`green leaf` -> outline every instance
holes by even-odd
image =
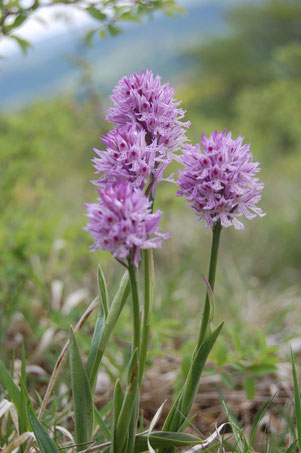
[[[26,20],[27,16],[26,14],[20,13],[15,19],[13,23],[5,27],[6,32],[7,31],[11,31],[13,29],[18,27],[22,25],[22,23]]]
[[[297,446],[297,441],[294,441],[285,451],[285,453],[295,453]]]
[[[121,280],[119,288],[116,294],[110,307],[103,331],[101,337],[98,339],[99,343],[98,349],[92,361],[90,358],[90,362],[93,361],[93,365],[89,365],[89,370],[88,374],[90,381],[90,385],[93,389],[96,378],[99,366],[109,339],[113,329],[118,319],[128,297],[130,289],[128,273],[126,270]]]
[[[106,39],[107,34],[105,29],[101,29],[99,32],[99,36],[103,39]]]
[[[152,432],[149,439],[151,446],[155,449],[167,447],[184,447],[197,445],[203,443],[202,439],[188,434],[175,432],[168,432],[160,431],[158,432]],[[141,452],[148,451],[147,440],[148,436],[145,434],[136,436],[135,446],[134,451],[136,453]]]
[[[253,376],[251,375],[247,375],[245,378],[244,383],[244,387],[247,398],[251,401],[254,397],[256,390],[255,384],[255,380]]]
[[[28,404],[27,408],[27,412],[30,424],[34,433],[41,452],[42,453],[59,453],[59,451],[56,446],[54,442],[49,435],[41,423],[37,418],[32,410]]]
[[[29,402],[29,396],[26,387],[26,365],[25,352],[24,345],[22,342],[22,363],[21,367],[20,386],[21,387],[20,392],[20,405],[19,418],[20,434],[27,431],[28,422],[26,406],[28,400]]]
[[[105,21],[107,17],[106,14],[102,13],[100,10],[93,6],[90,6],[86,8],[86,11],[94,18],[100,21]]]
[[[251,447],[248,443],[241,428],[239,427],[238,422],[228,408],[224,400],[222,402],[224,408],[227,415],[228,421],[230,422],[235,439],[236,443],[236,450],[240,452],[241,453],[252,452],[252,448]]]
[[[0,382],[1,380],[3,386],[7,391],[10,398],[16,407],[19,413],[20,411],[20,390],[18,386],[15,383],[9,373],[2,361],[0,359]]]
[[[101,415],[95,406],[94,407],[94,416],[96,424],[98,424],[102,431],[104,436],[105,436],[106,440],[111,441],[111,434],[103,419]]]
[[[266,362],[268,363],[261,363],[254,365],[251,366],[250,369],[253,374],[258,375],[264,375],[274,373],[277,371],[277,365],[270,363]]]
[[[135,406],[135,402],[138,398],[139,382],[139,373],[138,352],[137,348],[133,353],[129,364],[128,371],[128,383],[124,397],[122,405],[116,426],[114,432],[114,438],[111,447],[111,453],[121,453],[123,449],[128,433],[132,415]]]
[[[266,401],[259,409],[257,413],[254,421],[252,427],[250,435],[250,445],[253,447],[255,443],[255,438],[257,430],[260,424],[260,422],[264,415],[266,411],[270,405],[274,398],[274,397]]]
[[[221,374],[221,378],[222,378],[224,384],[231,389],[234,389],[234,383],[231,376],[227,373],[222,372]]]
[[[102,270],[99,265],[97,274],[99,299],[99,314],[96,322],[92,340],[91,348],[90,348],[86,367],[87,375],[90,377],[93,372],[97,368],[98,370],[97,359],[97,353],[100,347],[101,341],[102,340],[105,323],[105,321],[108,315],[108,311],[109,299],[107,287],[105,277]],[[95,381],[92,383],[95,384]]]
[[[114,452],[115,446],[115,431],[117,426],[118,418],[120,414],[124,397],[122,388],[119,379],[117,379],[115,386],[113,400],[113,415],[112,420],[111,437],[112,441],[110,449],[110,451]]]
[[[301,450],[301,403],[299,387],[297,377],[294,355],[292,349],[291,350],[291,358],[293,377],[294,385],[295,405],[295,413],[297,430],[298,438],[298,449]]]
[[[98,267],[97,277],[99,293],[99,297],[100,305],[102,306],[105,316],[106,319],[108,314],[109,299],[107,286],[104,274],[100,265]]]
[[[82,363],[76,339],[72,328],[70,328],[70,361],[71,379],[74,408],[75,431],[76,443],[81,444],[91,441],[92,437],[93,421],[93,408],[92,395],[88,378]],[[78,451],[86,449],[86,445],[78,446]]]
[[[111,24],[109,24],[108,27],[107,26],[109,32],[111,36],[115,36],[119,35],[122,31],[122,29],[121,28]]]
[[[141,22],[139,16],[135,15],[128,11],[127,11],[123,13],[118,17],[118,20],[128,21]]]
[[[194,354],[190,369],[184,385],[167,417],[163,427],[163,431],[173,431],[175,432],[181,430],[185,424],[189,413],[198,390],[200,377],[209,354],[223,326],[223,322],[216,330],[211,333]]]
[[[98,314],[98,316],[95,325],[92,341],[88,356],[87,364],[86,367],[86,371],[88,376],[91,376],[93,369],[96,368],[97,354],[98,350],[99,350],[103,334],[105,323],[105,317],[104,312],[100,306],[99,316]]]
[[[88,31],[85,36],[85,44],[89,47],[93,46],[92,45],[92,40],[95,34],[98,30],[99,29],[92,29]]]
[[[226,342],[218,340],[215,347],[215,358],[218,366],[221,368],[224,366],[227,361],[228,357],[228,348]]]
[[[16,40],[21,49],[24,54],[26,54],[29,47],[31,47],[31,43],[26,40],[15,35],[10,35],[10,37]]]
[[[184,394],[183,395],[183,401],[181,407],[182,411],[187,415],[190,410],[194,400],[196,394],[198,390],[200,377],[210,352],[214,345],[218,337],[223,326],[222,322],[219,327],[214,331],[210,335],[203,343],[199,348],[195,355],[193,359],[191,368],[186,381]]]
[[[154,294],[154,264],[153,255],[151,250],[143,250],[144,270],[144,298],[143,317],[142,334],[140,350],[140,375],[139,380],[141,385],[147,354],[148,352],[150,329],[151,321],[151,316]]]
[[[115,423],[117,423],[119,415],[120,415],[122,405],[124,396],[122,388],[119,379],[117,379],[115,386],[113,404],[113,409],[114,419]]]

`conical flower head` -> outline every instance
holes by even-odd
[[[176,151],[182,148],[187,139],[185,135],[186,129],[190,126],[190,122],[182,122],[185,113],[183,109],[179,108],[180,102],[176,102],[174,98],[175,92],[168,84],[161,85],[161,78],[153,75],[152,71],[145,70],[139,74],[134,73],[120,80],[113,92],[111,99],[115,106],[108,111],[107,119],[117,126],[121,126],[127,123],[137,122],[145,129],[147,142],[150,143],[156,140],[157,145],[163,145],[170,151]]]
[[[227,227],[233,225],[237,229],[243,229],[243,224],[236,218],[244,215],[248,219],[264,215],[263,211],[255,205],[260,201],[264,184],[260,183],[256,175],[260,170],[258,162],[253,162],[253,157],[248,144],[243,145],[243,137],[238,137],[235,141],[231,137],[231,131],[227,135],[225,130],[221,133],[215,131],[208,139],[203,133],[201,143],[203,152],[198,144],[194,146],[186,145],[182,156],[178,159],[185,167],[179,171],[178,183],[179,187],[178,196],[183,196],[198,216],[206,221],[206,227],[213,227],[216,222],[220,221],[222,226]]]
[[[151,174],[156,183],[161,179],[163,171],[170,161],[166,154],[166,150],[163,145],[159,145],[155,142],[148,144],[146,142],[146,133],[142,126],[135,122],[125,124],[124,126],[118,127],[109,132],[102,140],[106,147],[106,151],[94,150],[99,155],[92,160],[96,169],[96,173],[101,173],[101,178],[93,182],[96,184],[102,186],[107,183],[111,183],[115,181],[129,182],[135,187],[143,189]]]
[[[98,189],[100,198],[99,203],[90,204],[86,204],[87,214],[89,221],[87,225],[84,229],[90,233],[94,241],[91,247],[93,251],[98,249],[110,251],[114,257],[123,262],[131,259],[137,267],[140,257],[140,249],[158,248],[161,247],[162,239],[167,239],[170,235],[161,233],[158,224],[161,217],[161,213],[158,209],[155,213],[151,212],[151,202],[145,197],[140,189],[134,189],[130,184],[118,182],[114,184],[107,184],[104,190]]]

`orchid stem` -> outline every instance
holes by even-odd
[[[216,272],[218,255],[219,246],[220,240],[220,235],[222,228],[220,221],[219,221],[214,224],[212,230],[212,240],[210,261],[209,270],[209,275],[208,279],[212,292],[214,289]],[[204,308],[201,327],[198,341],[197,346],[197,350],[206,338],[209,332],[210,328],[209,324],[210,314],[210,305],[209,294],[207,290],[206,295],[205,306]]]
[[[143,374],[147,355],[149,340],[151,311],[153,295],[153,282],[154,278],[153,259],[151,250],[143,250],[144,270],[144,309],[143,313],[142,336],[141,342],[140,361],[140,385],[141,383]]]
[[[131,261],[128,268],[131,288],[132,295],[133,313],[133,341],[132,346],[133,352],[137,347],[139,351],[140,349],[140,323],[139,302],[137,286],[135,267]]]

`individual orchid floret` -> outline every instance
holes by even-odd
[[[87,225],[84,229],[90,233],[94,241],[91,247],[93,251],[98,249],[110,251],[116,259],[125,264],[132,262],[137,266],[141,257],[140,254],[141,249],[157,248],[161,247],[162,240],[170,237],[168,233],[162,234],[158,225],[162,213],[158,210],[152,214],[151,207],[152,203],[143,194],[142,190],[133,188],[130,184],[118,182],[114,184],[107,184],[105,189],[98,189],[100,198],[98,203],[90,204],[86,204],[87,214],[89,221]]]
[[[111,183],[115,181],[130,182],[134,187],[143,188],[149,179],[151,175],[156,184],[162,177],[163,170],[171,160],[166,155],[166,150],[163,145],[158,145],[154,142],[147,145],[145,137],[147,132],[137,123],[129,124],[116,128],[108,133],[102,140],[106,147],[106,151],[94,150],[99,155],[93,161],[96,172],[101,174],[100,178],[93,183],[102,186],[107,183]]]
[[[180,121],[184,118],[185,111],[178,106],[182,103],[178,102],[174,99],[175,91],[167,84],[161,85],[161,79],[158,75],[154,77],[152,71],[147,70],[138,74],[134,73],[120,80],[113,92],[111,99],[115,106],[108,111],[107,119],[116,125],[121,126],[127,123],[137,122],[146,130],[146,140],[149,144],[155,140],[157,144],[163,145],[171,152],[181,149],[187,140],[185,133],[191,122]]]
[[[212,227],[219,221],[222,226],[227,227],[232,225],[237,229],[244,229],[243,224],[236,218],[244,216],[249,219],[265,215],[261,209],[256,206],[260,200],[264,184],[260,183],[256,175],[260,171],[259,162],[253,162],[253,157],[248,144],[243,144],[243,137],[238,137],[235,141],[231,137],[231,131],[227,135],[225,129],[221,134],[215,130],[208,139],[203,133],[201,143],[203,152],[198,144],[194,146],[186,145],[182,155],[179,160],[185,167],[179,171],[178,184],[180,188],[177,194],[184,197],[200,220],[204,218],[207,227]]]

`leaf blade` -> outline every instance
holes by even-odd
[[[76,339],[72,328],[70,328],[70,360],[71,380],[73,399],[74,403],[75,433],[76,443],[81,444],[91,441],[92,437],[93,421],[93,405],[91,389],[88,378],[81,359]],[[86,448],[86,446],[78,447],[78,452]]]
[[[7,391],[12,401],[18,410],[18,413],[20,410],[20,390],[16,384],[15,383],[7,369],[2,361],[0,359],[0,380]]]
[[[36,438],[38,444],[41,451],[41,453],[59,453],[59,451],[56,446],[54,442],[51,438],[47,432],[28,405],[27,408],[27,412],[29,421]]]

